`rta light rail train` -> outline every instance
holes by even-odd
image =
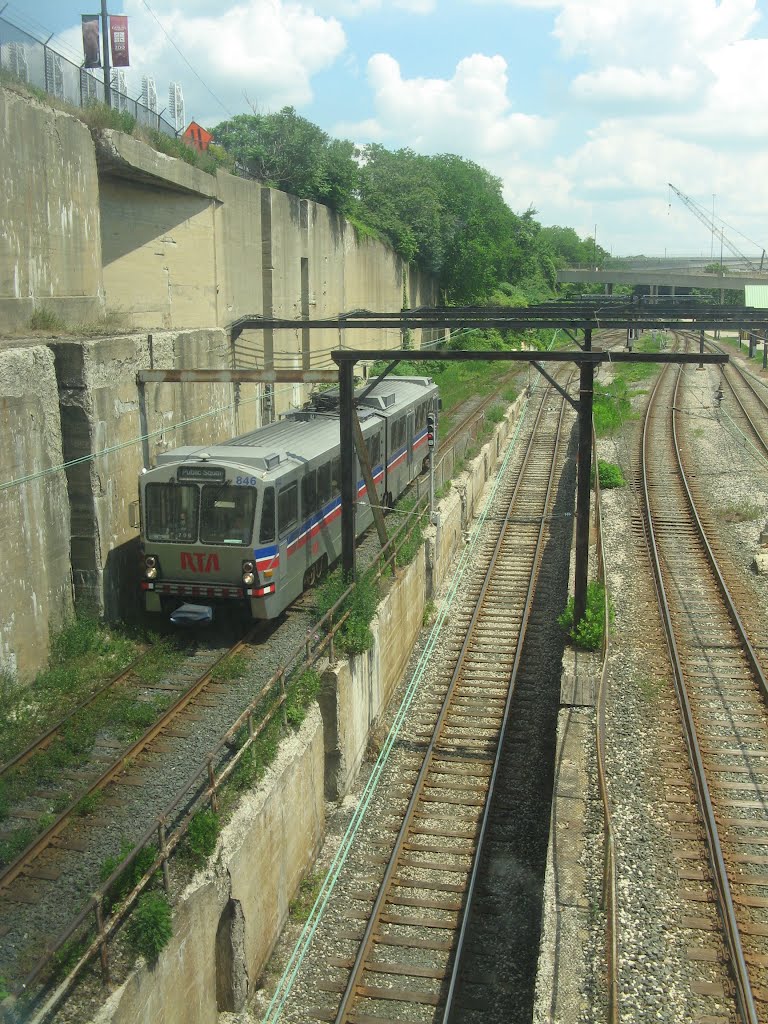
[[[142,579],[140,584],[147,612],[168,614],[175,623],[209,621],[223,610],[255,620],[275,619],[341,555],[341,485],[339,392],[335,389],[317,394],[303,410],[288,413],[281,420],[225,442],[204,447],[182,446],[159,455],[156,467],[142,472],[139,483]],[[428,452],[428,428],[439,407],[438,388],[429,377],[389,377],[358,393],[357,414],[368,451],[376,492],[374,502],[389,508],[422,469]],[[370,497],[355,456],[357,489],[356,532],[361,534],[373,521]]]

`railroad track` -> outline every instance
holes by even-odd
[[[318,988],[328,999],[310,1012],[314,1019],[359,1024],[375,1021],[423,1021],[449,1018],[455,994],[452,980],[461,966],[465,922],[469,921],[512,698],[514,694],[558,473],[562,467],[564,424],[570,420],[565,402],[548,388],[540,398],[535,427],[530,433],[521,466],[514,480],[504,482],[496,535],[482,542],[489,571],[469,574],[465,582],[472,601],[465,600],[451,631],[462,638],[450,653],[453,668],[441,669],[431,683],[421,715],[409,724],[398,745],[406,757],[400,810],[380,822],[381,844],[368,860],[366,870],[375,877],[354,878],[345,894],[353,907],[344,914],[348,924],[337,937],[350,941],[357,952],[328,959]]]
[[[142,666],[151,652],[110,680],[91,697],[0,768],[0,775],[32,775],[36,759],[49,755],[62,742],[60,736],[94,713],[94,708],[118,691],[125,699],[132,690],[145,711],[154,702],[172,705],[166,709],[156,708],[155,722],[129,745],[109,735],[109,725],[102,719],[97,735],[92,738],[90,757],[84,756],[67,777],[24,789],[8,816],[9,823],[17,819],[25,823],[16,832],[38,832],[10,861],[0,865],[0,938],[0,976],[17,991],[32,992],[39,976],[46,976],[52,936],[66,933],[47,911],[55,905],[58,920],[77,920],[78,901],[88,903],[103,871],[103,842],[101,858],[93,853],[91,838],[123,816],[131,794],[158,788],[152,781],[158,766],[199,720],[215,718],[218,688],[209,673],[219,661],[236,652],[241,643],[187,658],[179,671],[186,678],[170,677],[149,682],[141,677]],[[144,809],[131,826],[137,835],[143,831]],[[57,891],[67,889],[67,898],[59,899]],[[291,609],[301,620],[302,608]],[[271,663],[265,675],[269,676],[275,667]],[[496,396],[488,396],[488,405]]]
[[[768,801],[765,790],[768,785],[768,688],[759,659],[749,640],[696,508],[695,496],[686,479],[678,413],[686,372],[669,367],[661,372],[647,409],[643,430],[642,490],[650,552],[696,794],[697,814],[682,801],[679,823],[691,830],[691,846],[696,847],[696,827],[701,820],[706,839],[708,865],[705,871],[697,865],[695,849],[689,853],[689,866],[680,869],[692,910],[687,926],[698,932],[701,945],[693,953],[703,962],[726,962],[733,990],[702,981],[701,994],[734,1005],[739,1020],[756,1024],[768,1014]],[[714,887],[722,929],[720,937],[709,930],[708,918],[696,909],[706,902],[710,884]]]
[[[0,779],[26,780],[17,803],[8,808],[7,819],[33,823],[9,835],[31,835],[28,843],[0,869],[0,974],[8,980],[23,978],[50,939],[50,926],[45,913],[25,913],[23,908],[70,905],[72,917],[78,912],[80,899],[99,885],[99,866],[88,861],[93,834],[105,826],[104,814],[126,803],[132,787],[140,786],[149,759],[164,752],[173,738],[183,737],[204,709],[214,706],[218,685],[214,678],[217,666],[246,647],[254,636],[254,630],[233,644],[194,649],[158,679],[145,680],[141,668],[153,654],[149,651],[1,768]],[[80,737],[83,748],[76,767],[56,769],[56,749],[65,746],[73,735]],[[115,702],[120,710],[143,707],[147,713],[138,719],[131,710],[134,735],[124,738],[125,717],[109,716]]]
[[[768,391],[765,384],[750,373],[737,361],[731,361],[722,367],[722,379],[726,384],[737,407],[739,417],[744,423],[745,432],[754,443],[761,455],[768,456]],[[728,349],[709,339],[705,339],[705,344],[714,352],[727,353]]]

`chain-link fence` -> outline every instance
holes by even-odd
[[[0,17],[0,70],[29,85],[40,89],[66,103],[76,107],[82,107],[105,100],[103,73],[101,69],[89,70],[74,64],[48,45],[15,25],[4,17]],[[139,124],[173,137],[177,134],[175,126],[144,104],[115,89],[114,82],[110,90],[111,106],[116,110],[130,114]]]

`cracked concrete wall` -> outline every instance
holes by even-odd
[[[47,650],[50,629],[57,629],[72,612],[73,600],[69,561],[70,517],[65,472],[45,473],[63,462],[59,408],[55,401],[56,387],[53,356],[45,346],[35,344],[24,347],[0,347],[0,448],[0,485],[28,475],[44,474],[26,482],[0,489],[0,511],[4,553],[3,599],[0,603],[0,669],[27,679],[41,666],[40,653]]]
[[[77,322],[96,318],[103,310],[97,171],[94,151],[88,128],[76,118],[0,86],[0,223],[0,319],[6,329],[17,330],[28,322],[35,309],[42,306],[66,320]]]
[[[248,409],[242,410],[239,424],[235,409],[233,384],[146,384],[146,431],[159,433],[142,446],[142,424],[136,375],[139,368],[220,367],[229,360],[229,341],[224,330],[203,330],[114,337],[84,341],[52,341],[59,387],[65,459],[69,461],[96,453],[96,457],[68,469],[67,476],[72,518],[72,566],[77,606],[112,619],[129,617],[137,602],[138,531],[129,525],[129,506],[136,500],[138,478],[146,451],[151,463],[159,450],[183,444],[207,444],[247,428]]]

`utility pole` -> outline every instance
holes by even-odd
[[[107,0],[101,0],[101,11],[103,50],[104,95],[104,101],[107,107],[111,107],[111,87],[110,76],[111,72],[110,61],[110,47],[107,6]]]
[[[594,380],[594,363],[584,362],[580,369],[580,379],[578,417],[579,432],[577,466],[577,513],[575,547],[574,612],[573,624],[578,624],[585,615],[588,578],[589,554],[592,427]],[[592,330],[588,327],[584,332],[584,352],[592,350]]]

